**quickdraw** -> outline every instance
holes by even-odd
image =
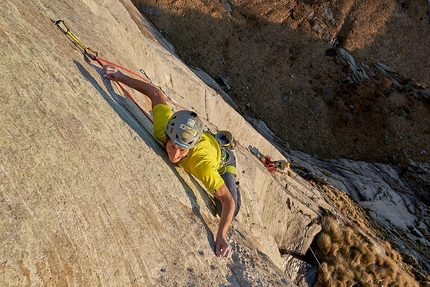
[[[64,20],[50,20],[66,35],[73,39],[74,42],[80,46],[91,59],[96,60],[98,55],[98,52],[95,51],[90,48],[85,46],[70,30],[66,23],[65,24]]]
[[[93,60],[97,61],[102,68],[104,63],[115,67],[142,79],[147,82],[151,82],[151,81],[125,68],[113,63],[99,57],[97,52],[90,48],[86,46],[72,33],[67,25],[64,20],[51,20],[63,33],[71,38],[77,45],[81,47],[86,55]],[[131,95],[123,86],[121,83],[117,82],[116,83],[121,89],[129,98],[139,109],[147,118],[151,123],[154,123],[148,112],[141,108],[137,102]]]

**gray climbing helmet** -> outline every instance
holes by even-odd
[[[173,114],[168,123],[166,129],[166,135],[177,145],[183,148],[188,149],[194,148],[198,143],[201,137],[203,130],[203,123],[195,112],[190,111],[186,110],[182,110],[177,112]]]

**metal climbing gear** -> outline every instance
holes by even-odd
[[[67,25],[64,20],[50,20],[65,34],[71,37],[77,45],[79,45],[91,59],[95,60],[99,53],[90,48],[85,46],[76,36],[72,33]]]
[[[74,42],[76,44],[83,49],[85,54],[93,60],[99,63],[100,66],[103,67],[104,63],[126,71],[148,82],[150,80],[144,79],[139,75],[125,68],[120,66],[98,57],[98,52],[86,46],[72,33],[67,25],[64,20],[54,20],[50,19],[63,33],[71,38]],[[146,117],[151,123],[154,123],[148,112],[141,108],[141,107],[137,102],[125,88],[119,82],[115,82],[121,89]]]

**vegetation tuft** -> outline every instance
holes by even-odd
[[[394,249],[389,242],[379,239],[385,237],[384,230],[374,223],[361,206],[355,203],[347,194],[329,186],[322,186],[324,192],[347,219],[342,219],[329,212],[325,212],[320,220],[322,229],[315,239],[312,247],[319,261],[318,277],[314,287],[337,286],[394,286],[413,287],[430,286],[428,278],[415,270],[411,264],[415,263],[412,255],[401,254]],[[355,223],[353,225],[349,220]]]

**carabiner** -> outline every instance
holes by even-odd
[[[55,20],[51,19],[51,20],[64,34],[68,34],[70,31],[69,27],[68,27],[64,21],[65,20]],[[64,24],[64,28],[60,26],[62,22],[63,26]]]
[[[85,54],[87,54],[92,60],[96,60],[96,59],[98,56],[98,52],[94,51],[94,50],[86,46],[72,33],[67,25],[64,20],[52,20],[51,18],[51,20],[64,34],[69,36],[72,40],[84,50]],[[61,26],[62,23],[64,27]]]

